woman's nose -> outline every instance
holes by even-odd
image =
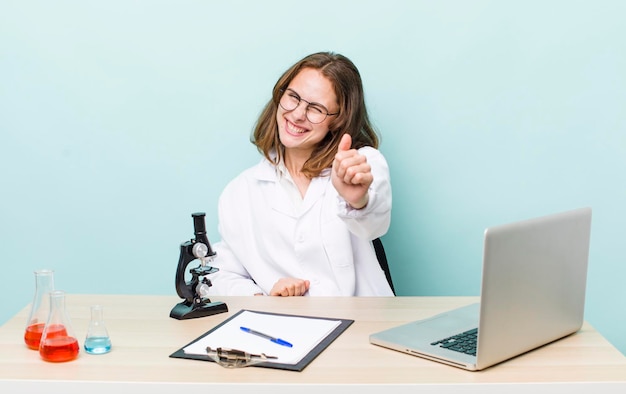
[[[305,120],[308,107],[308,104],[302,100],[301,100],[296,107],[292,112],[295,118],[299,120]]]

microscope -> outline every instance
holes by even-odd
[[[224,302],[212,302],[208,297],[208,289],[212,284],[206,276],[219,270],[209,264],[216,254],[211,247],[206,234],[205,219],[205,212],[192,213],[195,238],[180,244],[180,256],[176,272],[175,283],[177,293],[184,301],[174,306],[170,313],[170,317],[180,320],[203,317],[229,311]],[[187,271],[191,274],[191,281],[187,281],[185,277],[187,267],[196,259],[200,261],[200,265]]]

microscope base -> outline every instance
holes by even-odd
[[[204,317],[229,311],[227,305],[223,302],[211,302],[199,306],[189,305],[184,302],[181,302],[172,309],[170,313],[170,317],[180,320]]]

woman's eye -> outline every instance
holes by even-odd
[[[310,105],[309,110],[314,112],[317,113],[321,114],[325,114],[325,112],[321,107],[315,106],[311,106]]]

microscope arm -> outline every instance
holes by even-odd
[[[195,292],[194,290],[196,283],[186,284],[185,275],[187,267],[195,258],[190,252],[191,246],[191,242],[189,241],[181,244],[180,256],[176,272],[175,282],[177,294],[182,298],[186,300],[189,304],[193,303]]]

